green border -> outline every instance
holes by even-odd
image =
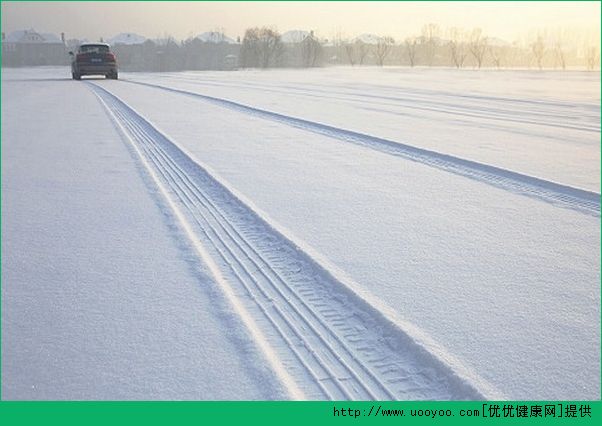
[[[460,425],[485,424],[577,424],[582,425],[599,424],[602,402],[539,402],[535,403],[513,402],[312,402],[225,402],[209,401],[205,402],[0,402],[0,419],[6,424],[59,424],[67,426],[122,424],[238,424],[300,425],[333,423],[350,424],[456,424]],[[404,410],[403,416],[383,416],[381,410]],[[411,412],[421,410],[423,414],[435,412],[435,417],[414,417]],[[555,406],[555,416],[545,415],[545,405]],[[499,417],[491,417],[489,407],[499,407]],[[334,409],[345,409],[353,415],[334,415]],[[461,416],[462,412],[480,412],[475,416]],[[542,411],[541,417],[531,417],[532,412],[537,412],[539,407]],[[523,407],[519,412],[528,417],[520,417],[516,407]],[[591,416],[587,415],[587,407],[591,408]],[[562,407],[562,417],[558,414]],[[575,417],[565,416],[574,413]],[[377,415],[379,406],[381,413]],[[509,412],[512,416],[505,417]]]
[[[17,424],[104,425],[123,424],[192,424],[196,425],[213,424],[277,424],[298,425],[336,423],[371,424],[433,424],[433,422],[449,424],[523,424],[527,423],[544,424],[599,424],[602,417],[602,401],[534,401],[402,402],[346,402],[230,401],[158,402],[110,401],[103,402],[97,401],[0,401],[0,422],[10,425]],[[279,2],[291,0],[204,0],[208,2]],[[435,417],[412,417],[412,410],[435,411]],[[367,0],[292,0],[302,2],[354,2]],[[383,416],[382,410],[403,410],[403,416]],[[545,415],[545,406],[555,406],[555,416]],[[479,416],[461,416],[462,412],[479,411]],[[493,0],[456,0],[451,2],[485,2]],[[497,405],[500,417],[488,416]],[[567,0],[526,0],[530,2],[558,2]],[[157,2],[166,0],[126,0],[130,2]],[[0,0],[0,3],[17,3],[25,0]],[[55,2],[55,0],[26,0],[30,2]],[[431,2],[447,0],[410,0],[414,2]],[[582,2],[602,2],[599,0],[571,0]],[[97,0],[61,0],[66,2],[91,1]],[[122,0],[100,0],[106,2],[125,2]],[[542,411],[541,417],[532,417],[539,412],[538,406]],[[375,0],[380,3],[400,0]],[[517,417],[518,411],[528,417]],[[566,417],[574,412],[575,418]],[[503,408],[513,406],[513,411]],[[198,0],[178,0],[188,2]],[[496,0],[504,2],[516,0]],[[587,406],[591,411],[588,417]],[[512,412],[512,417],[505,416]]]

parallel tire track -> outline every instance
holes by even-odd
[[[246,308],[286,370],[306,396],[311,399],[356,400],[383,399],[480,399],[484,397],[466,378],[461,378],[447,365],[418,345],[401,330],[386,320],[338,282],[324,269],[258,216],[176,145],[118,98],[95,84],[90,85],[126,137],[136,148],[142,159],[168,190],[169,196],[185,217],[195,236],[208,246],[222,273],[235,289],[236,296]]]
[[[355,144],[462,176],[502,189],[550,203],[560,207],[571,209],[600,218],[600,194],[527,175],[485,164],[377,137],[335,127],[253,107],[224,99],[160,85],[135,81],[126,81],[131,83],[185,95],[233,110],[346,142]]]

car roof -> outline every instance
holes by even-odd
[[[109,47],[111,46],[107,43],[97,42],[99,43],[93,43],[89,42],[87,43],[83,43],[79,46],[104,46]]]

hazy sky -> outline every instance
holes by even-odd
[[[95,40],[100,37],[109,38],[120,32],[133,32],[152,38],[170,35],[182,39],[221,27],[231,37],[242,35],[246,27],[267,25],[275,27],[282,32],[291,29],[314,29],[323,37],[330,38],[339,29],[348,37],[367,32],[401,38],[411,35],[418,35],[423,24],[433,22],[443,27],[459,26],[467,28],[482,27],[488,35],[512,41],[534,29],[563,27],[588,30],[600,34],[600,2],[371,2],[130,2],[2,2],[2,31],[7,33],[15,30],[33,28],[40,32],[66,33],[67,38],[84,38]]]

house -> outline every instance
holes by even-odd
[[[213,31],[205,32],[196,36],[195,38],[202,42],[209,43],[217,43],[238,44],[235,40],[227,36],[223,32]]]
[[[111,46],[122,45],[141,45],[147,40],[146,37],[133,33],[121,33],[108,40],[108,42]]]
[[[66,46],[64,40],[64,33],[59,37],[53,34],[47,33],[39,33],[32,29],[15,31],[8,34],[2,33],[2,66],[9,66],[13,67],[26,66],[55,65],[65,65],[69,63]]]
[[[302,30],[291,30],[282,34],[281,38],[281,42],[285,44],[299,44],[303,42],[308,36],[313,35],[310,32]]]
[[[208,31],[188,39],[182,43],[183,68],[193,70],[233,70],[237,68],[238,58],[240,51],[240,45],[239,41],[231,38],[220,31]]]
[[[323,60],[323,49],[325,41],[318,38],[313,31],[297,30],[291,30],[282,34],[281,39],[284,49],[283,62],[284,66],[295,67],[310,67],[319,66]]]

